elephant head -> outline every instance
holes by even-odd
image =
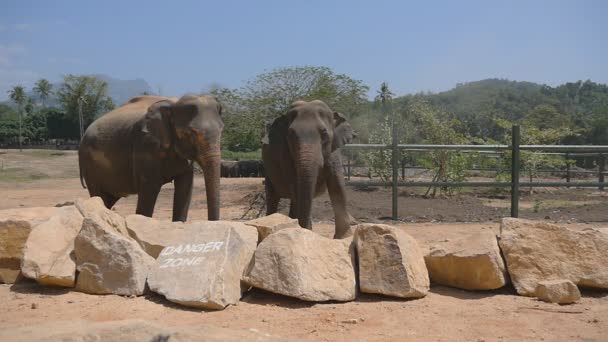
[[[310,102],[298,101],[292,104],[286,116],[287,132],[287,144],[294,163],[296,176],[296,190],[297,216],[302,227],[311,227],[310,217],[312,201],[317,191],[318,176],[322,175],[327,179],[336,175],[336,165],[329,160],[335,151],[353,138],[355,133],[344,115],[330,109],[328,105],[321,101],[316,100]]]
[[[212,96],[197,96],[185,95],[176,102],[166,101],[158,102],[149,108],[144,128],[158,138],[158,143],[162,146],[161,150],[172,149],[182,158],[197,162],[203,170],[208,208],[208,220],[219,220],[219,191],[221,158],[220,153],[220,142],[222,130],[224,125],[221,117],[222,107]]]

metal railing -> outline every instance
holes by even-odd
[[[600,145],[520,145],[520,128],[517,124],[512,129],[512,138],[511,145],[434,145],[412,144],[396,144],[394,140],[392,144],[348,144],[343,147],[347,150],[392,150],[391,159],[392,176],[391,182],[373,181],[350,181],[350,176],[347,185],[376,186],[392,186],[392,216],[393,220],[398,220],[398,187],[436,186],[449,187],[510,187],[511,207],[511,217],[519,217],[519,187],[597,187],[602,191],[604,187],[605,163],[604,153],[608,153],[608,146]],[[398,181],[398,175],[399,164],[397,156],[399,151],[432,151],[436,150],[476,151],[511,151],[511,182],[474,182]],[[566,156],[571,153],[591,153],[598,156],[598,182],[570,182],[570,171],[568,165],[566,182],[520,182],[520,171],[521,159],[520,154],[521,150],[526,151],[561,152],[566,152]]]

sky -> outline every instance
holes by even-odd
[[[558,0],[498,1],[386,1],[378,0],[222,1],[113,1],[56,1],[0,0],[0,101],[7,98],[7,90],[14,85],[32,86],[37,79],[46,78],[56,83],[66,74],[102,74],[121,79],[145,79],[155,91],[172,96],[201,91],[215,85],[235,88],[259,74],[278,67],[312,65],[329,67],[336,72],[361,80],[370,87],[370,96],[374,95],[381,82],[386,81],[395,94],[447,90],[460,83],[489,78],[502,78],[555,85],[581,79],[608,84],[608,1],[562,1]]]

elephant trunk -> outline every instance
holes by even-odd
[[[312,229],[311,214],[312,202],[315,194],[318,172],[319,172],[316,157],[316,148],[312,145],[302,145],[298,150],[297,158],[295,158],[296,174],[296,193],[297,215],[300,226],[304,228]]]
[[[221,161],[220,144],[215,144],[210,146],[202,155],[197,158],[197,162],[201,167],[203,171],[205,184],[209,221],[217,221],[220,217],[220,175]]]

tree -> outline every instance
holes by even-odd
[[[305,66],[301,67],[288,67],[275,69],[257,76],[250,80],[240,89],[215,88],[210,92],[218,98],[226,110],[225,120],[233,124],[224,131],[223,139],[229,149],[245,150],[258,149],[266,125],[287,111],[290,105],[297,100],[312,100],[316,99],[324,101],[333,109],[351,116],[356,114],[367,101],[366,96],[368,89],[361,81],[352,79],[346,75],[334,73],[331,69],[324,67]]]
[[[17,106],[18,108],[19,133],[18,143],[19,145],[19,150],[22,151],[22,116],[23,108],[26,102],[27,98],[25,91],[23,86],[15,86],[10,90],[8,91],[9,97]]]
[[[98,79],[94,76],[74,75],[66,75],[64,79],[63,83],[57,94],[60,103],[67,116],[76,122],[81,122],[83,132],[98,114],[109,111],[115,107],[112,100],[108,95],[108,86],[106,82]]]
[[[386,104],[388,102],[393,98],[394,94],[389,90],[388,83],[386,82],[382,82],[379,91],[377,91],[378,95],[375,98],[376,101],[380,101],[382,104]]]
[[[45,108],[46,106],[46,101],[50,96],[52,93],[52,84],[47,80],[43,78],[37,81],[33,89],[34,93],[38,95],[42,102],[42,107]]]

